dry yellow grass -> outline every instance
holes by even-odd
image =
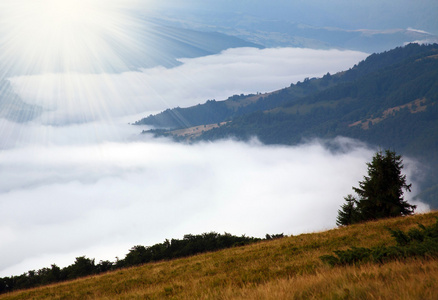
[[[414,114],[420,112],[425,112],[427,108],[426,101],[426,97],[421,99],[417,99],[413,101],[406,104],[386,109],[387,110],[383,111],[380,117],[369,118],[364,120],[360,120],[348,125],[350,127],[361,125],[362,130],[368,130],[370,125],[370,124],[374,125],[384,120],[393,115],[397,112],[405,108],[409,109],[410,113]]]
[[[228,122],[222,122],[219,124],[216,123],[214,124],[201,125],[188,128],[180,129],[169,131],[170,134],[174,136],[190,138],[194,138],[200,136],[202,133],[221,126],[226,124]]]
[[[421,259],[404,261],[396,261],[382,265],[372,264],[331,268],[320,261],[319,256],[326,254],[331,254],[333,250],[348,248],[352,246],[365,247],[394,243],[385,226],[406,230],[419,224],[429,225],[435,222],[438,212],[350,226],[319,233],[306,234],[220,251],[172,261],[154,263],[40,288],[1,295],[0,299],[438,299],[438,265],[436,260]]]

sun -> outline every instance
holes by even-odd
[[[132,39],[126,34],[131,31],[133,20],[132,16],[126,11],[127,3],[131,4],[131,0],[0,0],[0,45],[3,51],[0,55],[0,60],[11,68],[20,69],[22,74],[25,67],[28,74],[70,72],[74,71],[93,72],[110,67],[98,64],[118,63],[120,59],[117,52],[120,47],[129,47]]]
[[[55,31],[62,34],[67,33],[72,33],[80,27],[89,26],[97,21],[103,21],[102,17],[109,12],[102,5],[102,1],[98,0],[31,0],[33,1],[18,0],[17,4],[11,6],[14,14],[20,24],[21,29],[37,35],[39,37],[52,35]]]
[[[76,22],[84,22],[88,21],[89,16],[93,14],[93,2],[80,0],[44,0],[39,4],[40,8],[40,13],[41,18],[47,20],[48,23],[52,23],[52,25],[59,25],[67,23]]]

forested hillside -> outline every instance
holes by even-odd
[[[424,183],[422,198],[437,208],[438,176],[437,171],[438,159],[438,44],[428,45],[409,44],[383,53],[372,55],[349,70],[332,75],[327,73],[324,77],[308,79],[281,90],[266,94],[233,96],[225,101],[208,101],[204,104],[189,108],[175,108],[154,116],[150,116],[135,123],[171,128],[188,128],[215,123],[221,123],[214,126],[189,131],[151,130],[156,134],[173,136],[177,139],[188,141],[212,140],[232,137],[244,140],[257,136],[264,144],[295,144],[310,138],[332,138],[338,136],[344,136],[357,139],[379,147],[393,149],[399,153],[419,159],[428,170],[428,176]]]
[[[416,56],[426,56],[436,54],[438,48],[436,45],[426,46],[420,46],[417,44],[411,44],[405,47],[378,54],[373,54],[356,66],[347,71],[336,74],[332,76],[328,72],[323,78],[307,78],[303,81],[281,90],[265,94],[251,95],[233,95],[224,101],[208,100],[206,103],[187,108],[178,108],[169,109],[157,115],[151,115],[134,123],[136,125],[151,125],[159,127],[172,128],[178,128],[195,126],[225,121],[237,116],[248,114],[252,112],[268,110],[294,101],[301,100],[306,101],[305,97],[310,95],[314,98],[319,96],[323,98],[325,94],[317,95],[320,91],[331,88],[334,90],[338,90],[343,87],[342,83],[352,82],[370,74],[375,77],[374,73],[395,65],[404,63],[410,58],[415,60]]]

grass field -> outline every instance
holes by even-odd
[[[384,264],[364,264],[356,266],[330,267],[321,262],[319,256],[332,253],[334,249],[346,249],[352,246],[363,247],[396,244],[385,227],[404,230],[417,226],[417,222],[428,226],[436,222],[438,211],[409,217],[389,219],[330,230],[325,232],[305,234],[214,252],[176,260],[148,264],[138,267],[120,270],[97,276],[93,276],[69,282],[1,295],[0,299],[438,299],[438,261],[434,259],[411,259],[403,261],[395,261]]]

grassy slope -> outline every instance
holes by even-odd
[[[319,233],[306,234],[215,252],[177,260],[149,264],[142,266],[40,288],[3,295],[0,295],[0,299],[156,299],[164,298],[175,299],[357,299],[435,299],[438,286],[438,263],[433,259],[398,261],[381,265],[371,264],[331,268],[321,262],[319,256],[326,254],[331,254],[333,250],[348,248],[352,246],[367,247],[385,244],[394,244],[385,226],[404,230],[415,227],[418,222],[427,225],[435,223],[438,211],[431,213],[402,218],[389,219],[346,227]]]

